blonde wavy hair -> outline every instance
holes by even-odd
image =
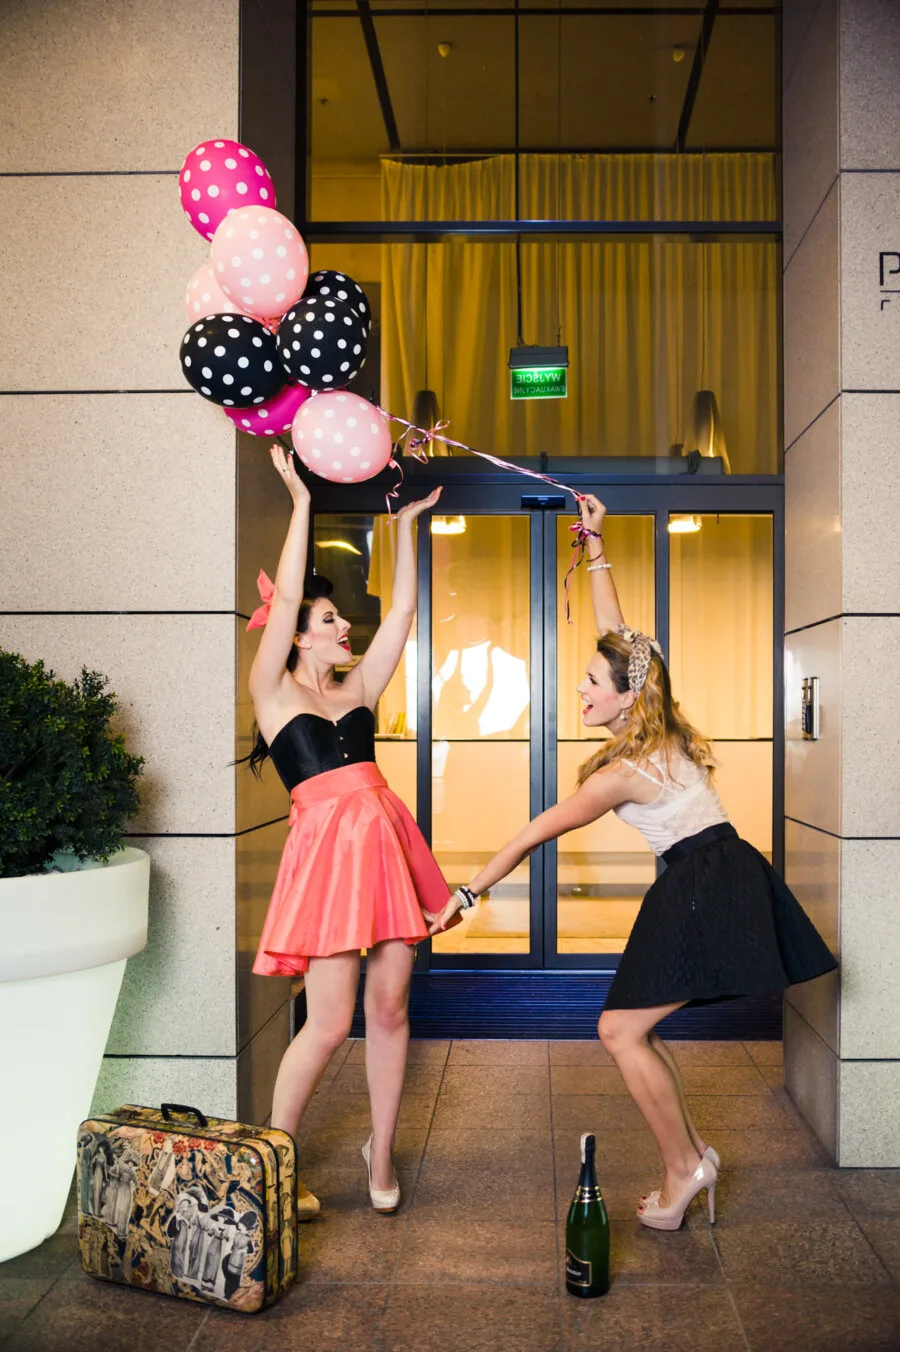
[[[710,744],[684,717],[673,697],[669,675],[664,660],[653,650],[646,680],[631,709],[626,727],[606,741],[578,769],[579,788],[596,770],[620,760],[641,763],[660,750],[665,753],[668,765],[671,754],[675,752],[712,774],[716,766]],[[609,664],[613,684],[618,693],[629,691],[628,666],[632,648],[631,642],[610,630],[598,640],[597,651]]]

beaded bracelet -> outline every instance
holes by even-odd
[[[474,893],[467,886],[461,886],[456,890],[456,895],[460,898],[462,910],[470,909],[476,905],[477,899]]]
[[[588,573],[601,570],[613,568],[611,564],[607,562],[603,563],[595,563],[588,565],[587,570]]]

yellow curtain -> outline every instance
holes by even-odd
[[[671,445],[685,442],[695,390],[711,388],[718,398],[732,472],[770,473],[778,470],[778,263],[775,243],[698,243],[656,237],[625,241],[524,242],[520,250],[524,340],[552,345],[558,338],[569,346],[569,396],[566,400],[510,401],[507,370],[508,350],[517,340],[517,259],[513,242],[450,240],[435,244],[393,243],[383,247],[382,384],[384,402],[395,412],[408,417],[417,389],[433,388],[455,439],[504,456],[667,455]],[[702,156],[522,156],[520,163],[521,216],[533,219],[746,221],[776,218],[774,162],[767,154]],[[381,166],[384,220],[512,219],[514,212],[514,159],[504,156],[442,168],[385,160]]]

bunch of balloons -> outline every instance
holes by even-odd
[[[392,458],[391,436],[386,415],[356,394],[342,393],[365,364],[372,315],[364,291],[347,275],[328,269],[310,276],[307,249],[295,225],[276,209],[275,191],[267,168],[253,151],[231,139],[202,142],[187,154],[178,179],[182,206],[191,226],[211,243],[211,257],[188,282],[184,305],[190,325],[181,343],[180,356],[184,378],[200,395],[221,407],[236,427],[255,436],[275,436],[290,430],[296,452],[311,471],[334,482],[357,483],[379,473]]]

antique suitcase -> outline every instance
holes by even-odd
[[[257,1312],[281,1297],[297,1273],[296,1146],[288,1133],[212,1118],[183,1105],[165,1104],[159,1109],[129,1105],[81,1124],[78,1140],[79,1247],[84,1271],[98,1278],[250,1313]]]

